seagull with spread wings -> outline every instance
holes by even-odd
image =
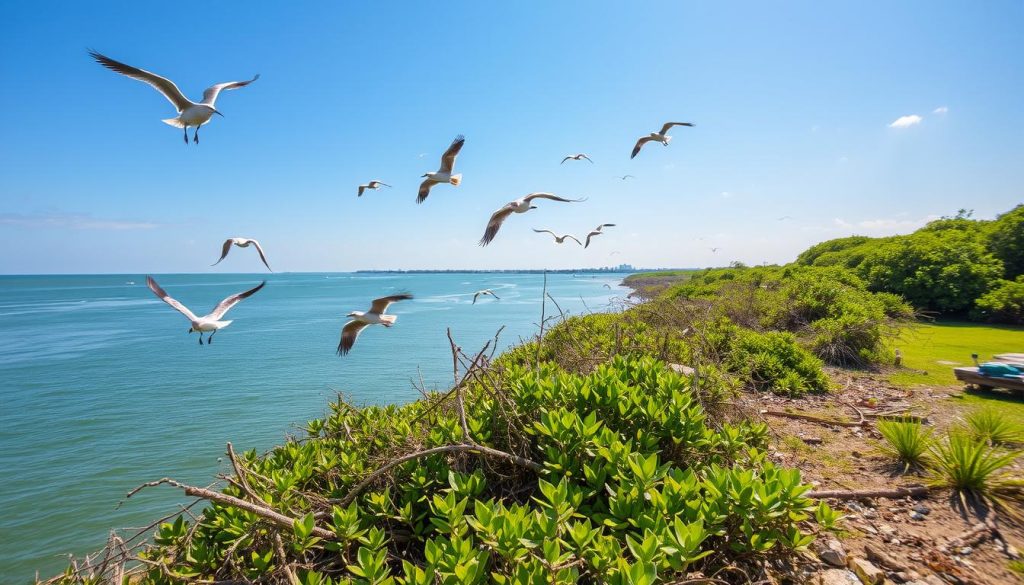
[[[209,122],[214,114],[224,116],[214,107],[220,91],[236,89],[248,85],[260,77],[257,73],[251,80],[220,83],[209,87],[204,92],[202,101],[197,103],[187,99],[173,82],[156,74],[114,60],[94,51],[88,53],[101,65],[115,72],[146,83],[164,95],[178,111],[178,117],[161,120],[166,124],[183,129],[185,144],[189,142],[187,130],[190,126],[195,129],[193,142],[198,143],[198,128]]]
[[[341,338],[337,348],[338,355],[346,355],[352,348],[363,329],[370,325],[382,325],[390,328],[398,318],[393,315],[386,315],[385,312],[392,303],[400,301],[413,299],[412,294],[402,293],[373,300],[369,311],[364,312],[358,311],[351,312],[347,316],[353,318],[341,329]]]
[[[439,170],[435,172],[428,172],[421,176],[426,178],[420,185],[416,202],[421,203],[428,197],[430,190],[434,185],[442,183],[449,183],[455,186],[459,185],[462,178],[461,174],[452,174],[455,161],[465,142],[464,136],[458,135],[453,141],[441,158],[441,164]]]
[[[249,238],[234,237],[228,239],[223,243],[221,257],[212,266],[219,264],[228,254],[233,245],[242,248],[246,248],[251,245],[255,247],[261,260],[268,269],[273,272],[269,265],[263,250],[261,246],[257,240]]]
[[[624,181],[630,178],[635,178],[635,176],[628,174],[621,176],[616,176],[616,178],[618,178],[623,181]]]
[[[513,201],[505,205],[492,214],[486,227],[485,232],[479,243],[480,246],[486,246],[493,240],[504,221],[513,213],[524,213],[537,207],[530,203],[538,198],[551,200],[561,202],[580,202],[586,199],[566,199],[555,195],[551,193],[541,192],[535,192]]]
[[[242,300],[254,294],[265,286],[266,281],[251,289],[228,297],[223,300],[207,315],[198,317],[181,303],[167,294],[151,276],[147,276],[147,285],[156,296],[189,319],[191,326],[187,333],[199,332],[199,345],[203,344],[203,333],[210,333],[206,343],[211,345],[214,334],[219,330],[231,324],[233,320],[221,320],[225,313]]]
[[[383,186],[384,187],[390,187],[392,186],[377,180],[371,180],[369,183],[360,185],[359,184],[357,197],[361,197],[365,190],[369,189],[372,190],[376,190]]]
[[[602,234],[603,233],[602,229],[605,227],[614,227],[616,224],[605,223],[598,226],[587,235],[585,241],[584,248],[588,247],[590,243],[591,238]]]
[[[660,132],[652,132],[647,136],[642,137],[636,142],[630,158],[635,158],[645,144],[652,141],[661,142],[664,146],[668,145],[672,138],[666,134],[672,126],[684,126],[693,127],[694,123],[684,122],[668,122],[663,125]]]
[[[583,159],[587,160],[593,164],[593,161],[584,153],[578,153],[573,155],[569,155],[564,158],[563,159],[560,164],[565,164],[563,163],[569,160],[574,160],[578,161]]]
[[[554,232],[550,230],[545,229],[541,230],[534,228],[533,231],[539,233],[548,233],[552,235],[556,243],[561,244],[567,239],[571,239],[581,246],[583,244],[578,239],[570,234],[567,234],[559,236]]]
[[[497,300],[501,299],[494,292],[489,289],[484,289],[474,293],[473,298],[472,304],[476,303],[479,296],[484,295],[489,295],[493,297]]]

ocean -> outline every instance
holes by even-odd
[[[125,493],[143,483],[165,477],[205,487],[227,466],[222,458],[227,440],[238,450],[268,450],[312,419],[322,416],[339,391],[358,404],[404,403],[420,396],[412,382],[439,389],[451,387],[452,373],[446,327],[467,354],[476,351],[503,326],[501,349],[535,335],[541,312],[542,274],[504,273],[385,274],[381,273],[304,273],[300,274],[196,274],[154,275],[165,291],[201,315],[222,299],[267,280],[267,286],[229,311],[234,324],[216,334],[213,345],[200,346],[186,319],[156,298],[146,287],[144,275],[0,276],[0,473],[0,583],[27,583],[37,571],[45,578],[65,568],[68,553],[79,555],[102,548],[111,528],[142,527],[189,501],[180,491],[165,487],[150,488],[123,502]],[[548,274],[547,291],[568,314],[617,310],[629,291],[620,285],[625,274]],[[399,316],[394,328],[366,328],[350,354],[340,358],[334,353],[347,312],[368,309],[372,298],[410,291],[416,299],[392,305],[388,312]],[[472,305],[473,291],[490,287],[501,300],[483,296]]]

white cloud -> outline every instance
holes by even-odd
[[[889,127],[894,128],[906,128],[918,124],[922,121],[922,117],[915,114],[898,117],[896,120],[889,124]]]
[[[729,199],[733,197],[734,197],[734,193],[726,191],[724,191],[720,193],[720,197],[724,199]]]
[[[941,106],[936,108],[935,108],[932,113],[940,115],[948,113],[949,109],[947,106]]]
[[[0,225],[4,225],[33,228],[83,229],[90,230],[129,230],[152,229],[159,227],[158,223],[141,221],[127,221],[96,218],[86,214],[68,214],[62,213],[34,214],[30,215],[13,213],[0,213]]]
[[[835,218],[833,222],[835,227],[843,231],[852,231],[862,235],[889,235],[912,232],[922,227],[929,222],[939,219],[939,215],[929,215],[915,219],[897,217],[889,218],[878,218],[855,221],[848,221],[842,218]]]

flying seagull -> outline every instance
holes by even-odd
[[[215,84],[204,90],[202,102],[196,103],[186,98],[172,81],[150,72],[116,61],[94,51],[88,53],[101,65],[113,71],[148,84],[165,96],[178,111],[178,117],[161,120],[165,123],[178,128],[183,128],[185,144],[189,144],[187,130],[190,126],[195,128],[193,142],[198,143],[198,128],[208,122],[214,114],[223,116],[214,106],[220,91],[235,89],[246,86],[259,78],[258,73],[249,81],[237,81]]]
[[[624,181],[630,178],[635,178],[635,176],[628,174],[626,175],[620,176],[616,176],[616,178],[618,178],[623,181]]]
[[[584,246],[585,248],[588,247],[592,237],[603,234],[602,228],[607,227],[613,227],[616,225],[607,223],[606,224],[602,224],[596,227],[595,229],[588,233]]]
[[[191,326],[187,333],[199,332],[199,344],[203,345],[203,333],[210,333],[206,343],[211,345],[214,334],[219,330],[231,324],[233,320],[220,320],[232,307],[242,300],[254,294],[265,286],[266,281],[251,289],[228,297],[223,300],[207,315],[198,317],[177,300],[169,296],[156,282],[151,276],[147,276],[147,285],[156,296],[188,318]]]
[[[663,126],[660,132],[653,132],[648,135],[637,140],[631,155],[631,159],[635,157],[646,143],[653,141],[661,142],[666,147],[673,137],[667,135],[668,130],[674,126],[687,126],[691,127],[695,125],[687,122],[666,122]]]
[[[462,174],[451,175],[453,168],[457,156],[465,143],[465,139],[463,135],[458,135],[453,141],[445,153],[441,156],[441,164],[438,171],[425,173],[422,177],[426,178],[420,185],[416,202],[421,203],[426,199],[432,186],[441,183],[449,183],[456,187],[461,183]]]
[[[568,199],[562,198],[550,193],[542,192],[535,192],[511,202],[505,205],[492,214],[486,227],[485,232],[479,243],[480,246],[486,246],[493,240],[505,219],[513,213],[524,213],[537,207],[530,204],[533,200],[538,198],[547,199],[560,202],[580,202],[586,199]]]
[[[782,221],[789,220],[793,219],[792,216],[786,215],[778,218],[777,219],[778,221]]]
[[[397,316],[384,314],[390,304],[399,301],[412,299],[413,295],[405,293],[374,299],[368,312],[354,311],[346,316],[353,318],[342,328],[340,341],[337,348],[338,355],[346,355],[352,348],[358,336],[366,326],[378,324],[387,327],[391,327],[397,319]]]
[[[371,180],[368,184],[359,185],[358,190],[357,196],[361,196],[366,189],[376,190],[383,186],[384,187],[390,187],[392,186],[377,180]]]
[[[593,164],[593,161],[584,153],[579,153],[567,156],[562,160],[560,164],[565,164],[563,163],[569,160],[575,160],[577,161],[585,159]]]
[[[720,249],[717,247],[710,247],[712,248],[708,248],[714,253],[718,253],[716,252]]]
[[[263,250],[261,246],[257,240],[248,238],[235,237],[229,238],[223,243],[222,249],[222,253],[218,261],[210,266],[215,266],[227,256],[233,244],[234,245],[244,249],[252,245],[255,247],[261,260],[268,269],[273,272],[268,263]]]
[[[485,289],[476,292],[473,297],[472,305],[476,303],[478,297],[482,295],[488,295],[493,296],[497,301],[501,299],[494,292],[489,289]]]
[[[582,243],[575,237],[570,234],[567,234],[560,236],[556,234],[550,230],[539,230],[534,228],[533,231],[540,233],[548,233],[552,235],[556,243],[561,244],[568,238],[573,240],[578,244],[582,245]]]

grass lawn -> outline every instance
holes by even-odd
[[[1007,353],[1024,353],[1024,327],[1001,325],[985,325],[967,322],[941,321],[916,324],[905,329],[892,345],[902,350],[904,371],[892,374],[889,381],[902,386],[928,385],[933,386],[958,386],[962,384],[953,376],[953,367],[972,365],[971,354],[978,353],[980,362],[990,360],[994,354]],[[962,400],[968,404],[991,404],[998,399],[999,408],[1006,407],[1024,421],[1024,399],[988,393],[984,394],[964,394]],[[915,373],[920,370],[928,373]]]

